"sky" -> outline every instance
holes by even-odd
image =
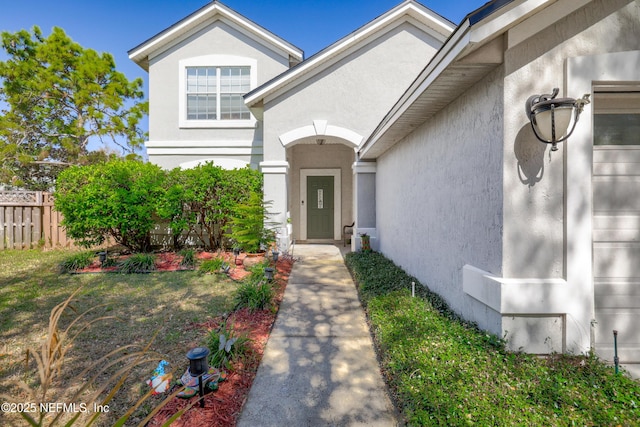
[[[48,36],[54,26],[60,27],[76,42],[84,47],[112,54],[116,62],[116,68],[132,80],[139,77],[145,81],[145,94],[147,90],[147,73],[128,58],[128,51],[207,4],[208,0],[0,0],[0,31],[16,32],[22,29],[31,29],[35,24],[42,29],[43,35]],[[222,0],[222,3],[304,51],[307,58],[345,36],[399,4],[403,0],[278,0],[274,1],[256,0]],[[438,14],[458,25],[467,14],[485,4],[487,0],[421,0],[422,4]],[[6,59],[4,52],[0,51],[0,60]]]

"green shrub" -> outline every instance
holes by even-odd
[[[374,252],[351,252],[346,255],[346,262],[353,275],[365,303],[370,299],[376,296],[388,294],[390,292],[403,289],[411,289],[411,282],[415,283],[415,294],[428,300],[436,309],[449,318],[460,320],[459,316],[452,311],[444,299],[421,284],[416,278],[409,275],[380,253]]]
[[[275,295],[275,293],[272,286],[264,280],[264,272],[262,271],[259,273],[252,273],[249,277],[245,278],[236,291],[234,297],[234,301],[236,309],[247,308],[252,311],[265,309],[269,307]]]
[[[93,261],[96,255],[92,252],[82,252],[73,255],[69,257],[60,263],[59,266],[61,273],[71,273],[85,268],[89,266]]]
[[[232,327],[227,327],[226,321],[216,330],[212,330],[207,337],[207,346],[210,350],[209,361],[209,365],[218,368],[230,369],[232,361],[237,359],[245,355],[248,349],[249,338],[245,336],[236,336],[235,332]]]
[[[63,216],[63,224],[69,236],[87,247],[97,244],[102,244],[109,236],[118,243],[136,252],[144,252],[150,248],[150,232],[155,225],[158,201],[162,199],[165,192],[165,173],[159,166],[132,160],[115,160],[86,166],[72,166],[61,172],[56,183],[55,200],[55,207]]]
[[[124,260],[118,264],[118,271],[122,273],[127,274],[147,273],[156,270],[155,261],[155,256],[151,254],[141,253],[137,253],[139,254],[134,254]]]
[[[194,268],[196,263],[196,251],[193,249],[184,249],[179,253],[183,257],[180,263],[180,266],[186,268]]]
[[[226,239],[225,233],[229,228],[229,223],[238,205],[247,201],[252,193],[262,195],[262,174],[258,171],[248,167],[240,169],[226,170],[209,162],[190,169],[176,169],[168,173],[168,185],[164,197],[158,200],[158,210],[160,218],[168,220],[175,246],[181,246],[189,235],[196,235],[206,248],[214,250],[224,247]]]
[[[232,232],[230,238],[241,248],[246,252],[251,253],[256,253],[267,248],[275,239],[275,232],[264,225],[269,217],[268,209],[269,203],[264,203],[261,193],[252,193],[249,199],[244,203],[239,204],[236,208],[234,215],[230,223]]]
[[[223,259],[219,258],[215,258],[203,261],[200,265],[199,271],[203,273],[214,273],[219,272],[224,264]]]

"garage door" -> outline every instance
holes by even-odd
[[[595,92],[594,99],[593,207],[593,265],[595,293],[595,346],[597,354],[604,359],[613,361],[614,353],[613,329],[618,331],[618,353],[621,364],[636,374],[640,374],[640,92]]]

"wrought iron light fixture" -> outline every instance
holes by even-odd
[[[589,94],[585,94],[582,98],[578,99],[568,98],[556,98],[559,92],[559,88],[554,88],[552,94],[534,95],[528,98],[525,107],[526,113],[531,123],[534,133],[539,140],[548,144],[552,144],[551,151],[557,151],[557,143],[564,141],[569,138],[574,130],[580,114],[583,111],[584,105],[589,103]]]

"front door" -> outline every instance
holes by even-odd
[[[334,176],[307,176],[307,239],[333,239],[334,227]]]

